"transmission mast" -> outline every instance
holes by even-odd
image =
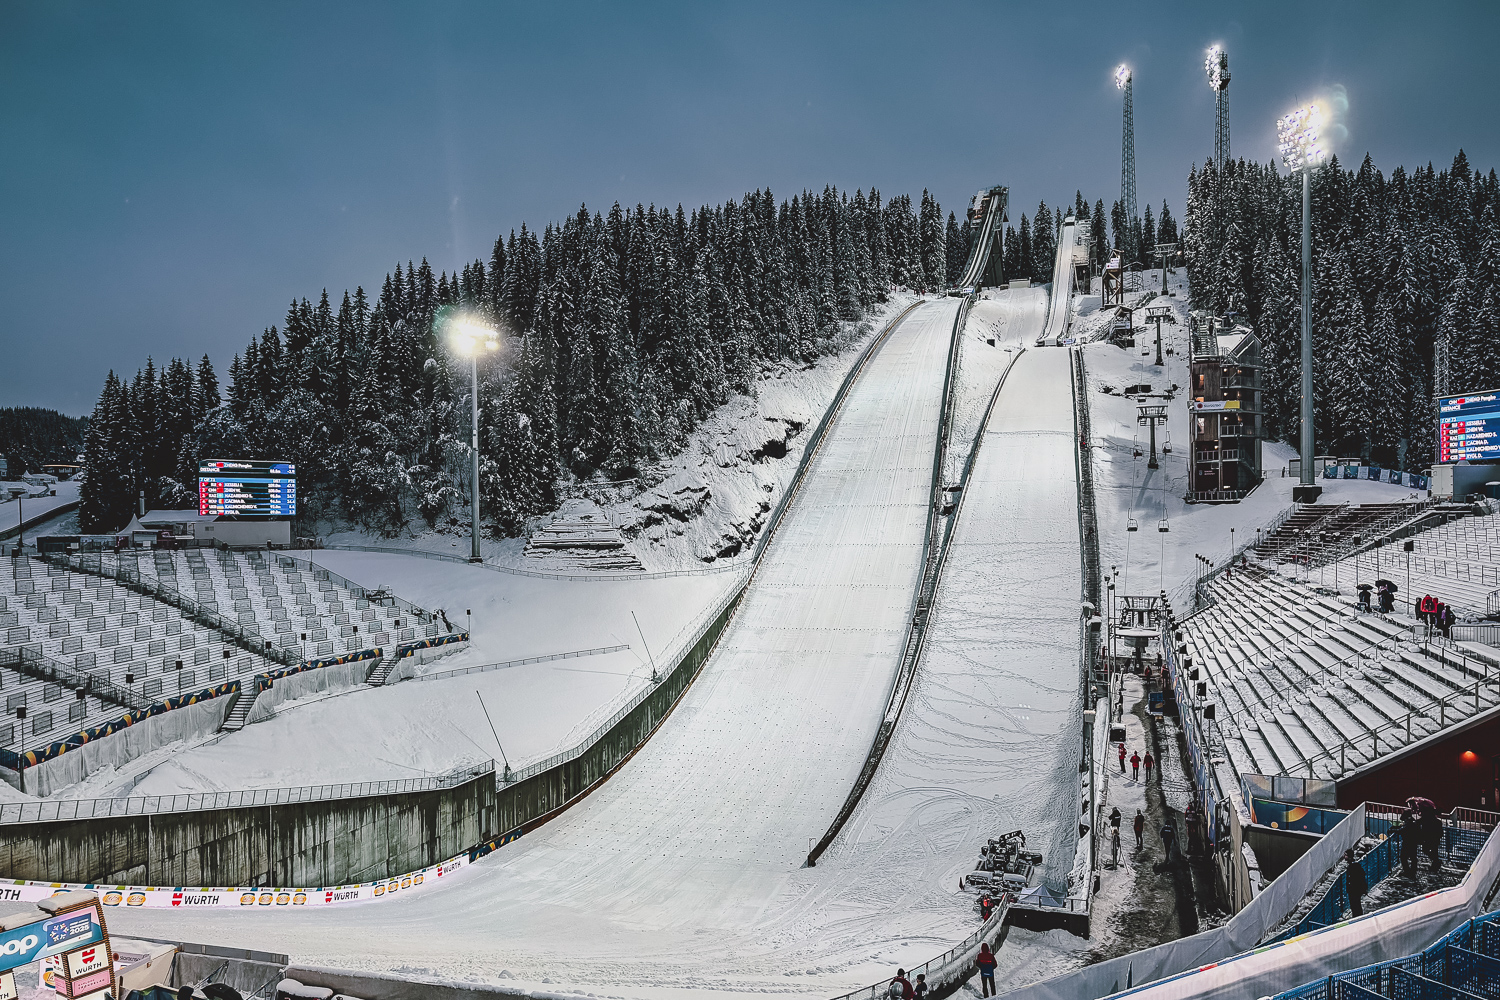
[[[1205,65],[1208,81],[1215,95],[1216,116],[1215,120],[1214,161],[1219,178],[1223,177],[1226,163],[1231,161],[1229,110],[1227,90],[1230,80],[1229,62],[1227,52],[1216,44],[1208,50]]]
[[[1132,97],[1133,76],[1129,67],[1122,64],[1117,70],[1115,78],[1116,86],[1124,93],[1123,116],[1121,200],[1125,215],[1126,229],[1124,244],[1120,249],[1126,256],[1126,261],[1133,260],[1137,254],[1134,244],[1134,228],[1137,215],[1136,180]]]

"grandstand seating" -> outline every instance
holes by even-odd
[[[144,551],[132,550],[103,556],[107,568],[112,559],[118,566],[161,584],[271,640],[277,646],[312,658],[334,656],[346,652],[436,636],[440,632],[423,610],[387,596],[376,596],[300,559],[257,550],[189,549]]]
[[[1410,590],[1397,610],[1409,616],[1413,599],[1429,593],[1453,607],[1461,620],[1477,620],[1500,612],[1500,514],[1487,513],[1448,521],[1411,536],[1413,547],[1410,560]],[[1381,574],[1406,587],[1407,558],[1400,545],[1386,545],[1377,552],[1368,551],[1340,560],[1337,569],[1341,580],[1370,582]]]
[[[6,714],[0,721],[0,747],[12,750],[34,747],[119,716],[127,704],[134,707],[264,669],[266,663],[216,629],[201,624],[175,607],[116,585],[115,581],[30,559],[10,559],[0,569],[0,645],[12,653],[0,675],[0,693]],[[25,650],[29,662],[23,671],[16,650]],[[17,709],[26,706],[26,719],[17,719]]]
[[[1251,550],[1261,559],[1318,566],[1342,557],[1354,549],[1356,536],[1369,539],[1390,531],[1417,516],[1424,505],[1416,501],[1363,504],[1299,504],[1259,539]]]
[[[1473,647],[1424,636],[1411,623],[1359,611],[1353,598],[1328,596],[1296,582],[1252,570],[1238,570],[1217,579],[1209,586],[1216,603],[1176,624],[1183,646],[1220,709],[1215,730],[1236,773],[1337,778],[1451,724],[1500,704],[1500,657],[1485,657]]]
[[[398,644],[448,633],[423,610],[388,594],[370,592],[304,560],[259,550],[126,550],[119,553],[90,553],[66,558],[9,560],[0,573],[0,695],[7,709],[0,721],[0,748],[28,749],[118,717],[124,710],[298,660],[333,656],[378,646],[394,657]],[[122,586],[122,580],[159,585],[166,600]],[[383,678],[390,661],[373,668]],[[27,706],[26,719],[18,720],[16,708]],[[215,612],[224,627],[198,609]]]

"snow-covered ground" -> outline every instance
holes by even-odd
[[[1044,853],[1047,879],[1060,889],[1074,858],[1077,769],[1081,735],[1078,642],[1080,567],[1068,350],[1031,348],[1016,361],[989,422],[959,516],[913,692],[875,780],[841,838],[818,865],[835,881],[820,917],[832,910],[885,913],[868,926],[808,925],[807,936],[828,940],[855,933],[869,946],[880,946],[885,964],[914,964],[932,957],[976,929],[975,896],[958,890],[958,878],[973,868],[984,840],[1020,827],[1032,848]],[[1024,290],[993,304],[1016,306],[1010,335],[1030,344],[1041,331],[1041,316]],[[1064,948],[1078,940],[1058,931],[1037,939],[1016,961],[1030,965],[1053,944]],[[885,968],[873,962],[865,966],[865,979],[876,980]]]
[[[802,365],[786,362],[766,366],[754,383],[752,396],[735,396],[694,430],[684,450],[642,471],[641,479],[615,484],[587,483],[571,490],[602,505],[611,524],[624,530],[630,547],[648,571],[699,570],[733,560],[745,563],[749,548],[796,471],[809,433],[828,407],[838,387],[871,339],[892,319],[918,300],[913,294],[898,290],[865,320],[847,327],[839,352]],[[401,547],[466,556],[470,546],[466,520],[463,527],[428,532],[420,521],[403,536],[392,540],[349,529],[327,535],[327,543]],[[494,565],[536,571],[555,571],[555,567],[523,555],[526,538],[481,540],[483,558]]]
[[[26,497],[19,500],[7,499],[0,503],[0,531],[10,531],[16,528],[22,517],[30,521],[48,512],[75,502],[79,499],[80,480],[69,480],[56,483],[56,496],[44,496]],[[27,528],[26,534],[29,541],[32,536],[32,529]]]
[[[488,708],[511,766],[517,767],[573,746],[650,679],[652,657],[660,664],[685,642],[698,618],[741,580],[739,572],[610,583],[526,578],[459,564],[406,556],[330,550],[312,553],[317,563],[364,586],[384,586],[428,609],[444,608],[456,628],[473,627],[470,647],[419,668],[428,673],[580,650],[627,645],[630,650],[511,667],[432,681],[409,681],[334,695],[321,694],[281,705],[275,718],[191,747],[174,744],[115,769],[102,770],[60,794],[70,798],[278,786],[385,779],[441,772],[475,760],[501,759],[476,691]]]
[[[665,997],[709,989],[722,995],[791,991],[825,994],[835,985],[859,985],[885,962],[869,935],[890,916],[882,905],[857,907],[850,943],[806,939],[792,914],[815,905],[828,868],[800,868],[811,841],[824,831],[861,767],[896,668],[919,566],[949,340],[957,299],[928,302],[897,328],[856,384],[719,648],[664,727],[608,784],[562,817],[467,870],[449,890],[364,909],[304,913],[196,915],[190,923],[171,911],[119,913],[120,930],[286,950],[304,961],[534,986],[562,983],[615,995]],[[925,958],[936,943],[915,942]]]

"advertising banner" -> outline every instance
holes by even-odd
[[[98,942],[104,939],[103,927],[95,910],[91,909],[75,911],[44,919],[0,934],[0,969],[13,969],[66,951],[74,947]],[[37,900],[51,897],[55,892],[49,891],[37,896]]]
[[[342,886],[294,888],[230,887],[185,888],[46,883],[22,881],[0,883],[0,894],[10,901],[39,902],[66,890],[86,889],[98,893],[104,908],[184,909],[188,908],[243,909],[313,907],[372,902],[432,886],[501,845],[515,840],[520,834],[511,833],[428,868],[382,880]],[[12,955],[6,953],[0,963],[12,968],[38,959],[41,948],[39,943],[29,957],[11,964]],[[102,938],[69,941],[47,954],[57,954],[73,946],[92,943]],[[7,946],[3,944],[10,935],[0,936],[0,952]],[[37,925],[29,925],[12,934],[21,934]],[[82,913],[67,914],[74,919]]]
[[[0,1000],[18,1000],[19,994],[16,988],[14,978],[14,973],[7,971],[0,974]]]

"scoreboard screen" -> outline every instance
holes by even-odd
[[[290,517],[297,514],[295,466],[288,462],[249,460],[204,460],[199,465],[199,513],[254,516]]]
[[[1450,463],[1462,460],[1476,461],[1500,459],[1500,390],[1467,395],[1439,397],[1438,458],[1439,463]]]

